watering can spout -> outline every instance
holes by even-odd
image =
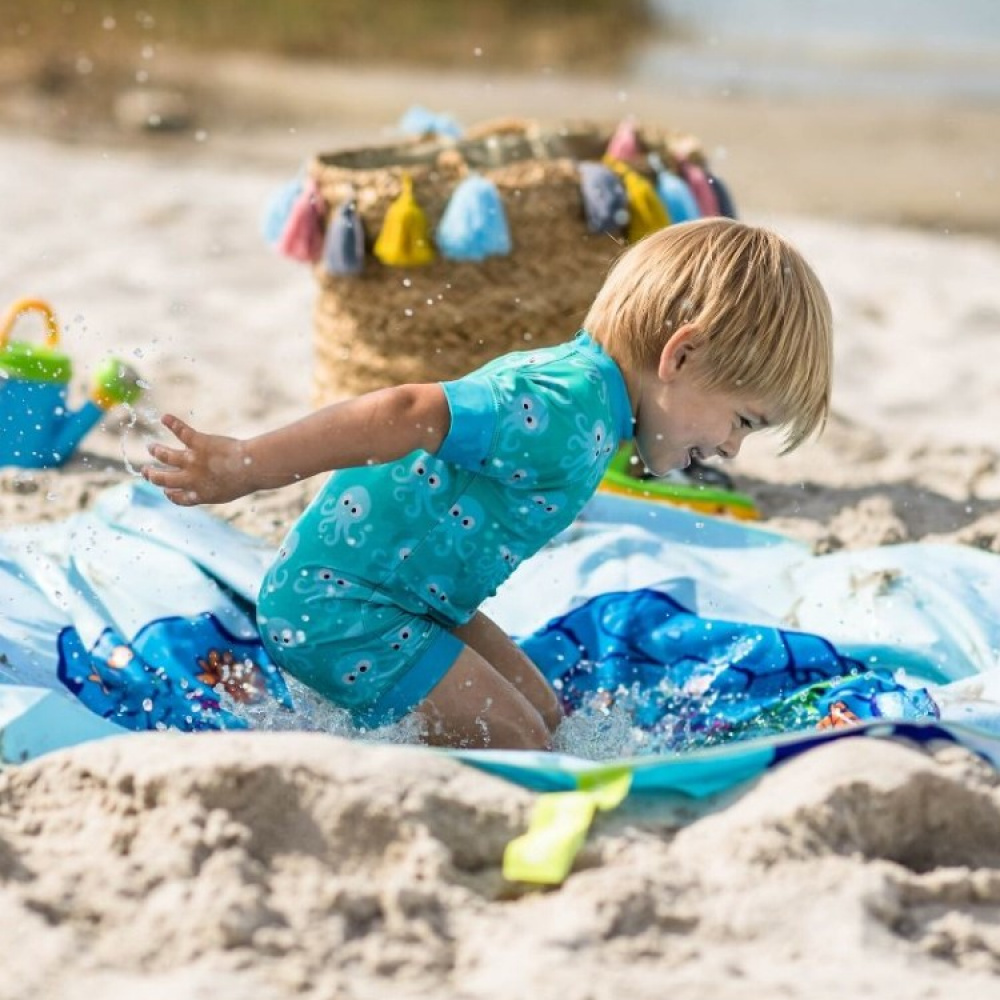
[[[84,436],[93,428],[106,411],[119,404],[129,405],[137,400],[141,392],[141,382],[138,375],[132,367],[114,358],[109,358],[95,371],[91,397],[77,411],[67,411],[61,416],[62,423],[57,432],[54,464],[61,464],[75,449]]]
[[[64,412],[52,445],[53,453],[48,464],[61,465],[75,450],[82,439],[97,423],[105,411],[94,400],[89,400],[77,410]]]

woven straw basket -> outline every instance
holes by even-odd
[[[576,162],[601,159],[612,130],[583,126],[544,132],[529,124],[501,123],[478,128],[462,141],[426,140],[319,155],[309,168],[330,211],[354,197],[369,242],[364,271],[359,276],[333,276],[316,267],[320,290],[315,309],[314,399],[317,405],[388,385],[453,379],[508,351],[556,343],[572,337],[622,244],[606,234],[592,234],[586,228]],[[428,266],[403,269],[384,266],[369,253],[390,204],[400,192],[404,171],[412,178],[415,196],[434,230],[456,185],[471,168],[495,182],[503,201],[513,244],[512,254],[474,262],[438,258]],[[671,164],[675,153],[698,159],[697,144],[689,136],[643,132],[645,146]]]

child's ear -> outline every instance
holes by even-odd
[[[662,381],[669,381],[678,374],[685,364],[690,364],[696,346],[695,342],[698,332],[697,328],[692,324],[685,324],[674,333],[664,346],[660,355],[657,374]]]

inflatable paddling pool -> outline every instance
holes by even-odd
[[[669,504],[601,492],[590,501],[578,520],[536,557],[526,561],[484,606],[484,612],[522,643],[550,679],[568,709],[566,752],[439,751],[544,793],[526,834],[510,843],[503,870],[509,880],[554,885],[566,877],[595,811],[610,809],[633,793],[706,797],[748,781],[792,756],[844,737],[960,744],[1000,766],[1000,557],[974,548],[924,543],[814,555],[801,543],[735,520],[710,517]],[[200,509],[174,507],[149,484],[129,482],[104,491],[86,511],[57,522],[13,526],[0,531],[0,768],[78,743],[138,730],[311,729],[352,736],[340,710],[293,687],[267,658],[254,624],[254,600],[273,550]]]

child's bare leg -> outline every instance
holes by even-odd
[[[465,748],[516,749],[550,749],[550,733],[540,714],[524,695],[475,651],[467,647],[462,652],[448,672],[416,710],[427,721],[428,741],[433,745]]]
[[[550,732],[554,732],[563,719],[563,711],[557,696],[537,667],[501,628],[480,611],[468,623],[453,630],[454,634],[479,654],[526,697],[542,717]]]

